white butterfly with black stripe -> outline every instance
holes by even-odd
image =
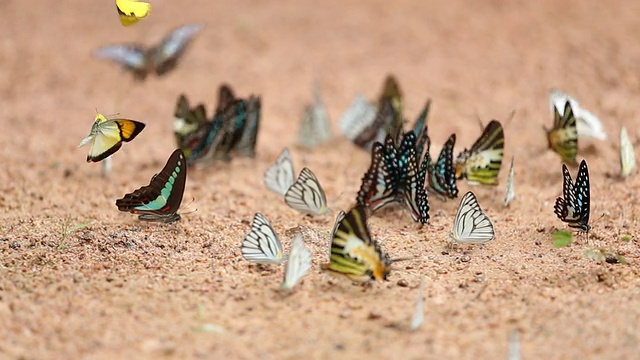
[[[313,215],[323,215],[329,211],[325,193],[318,180],[312,171],[305,167],[301,172],[298,178],[292,186],[288,190],[285,195],[285,203],[290,207],[302,213]]]
[[[481,209],[473,192],[469,191],[462,198],[455,218],[452,231],[449,236],[457,243],[470,244],[483,244],[495,238],[494,228],[489,218]]]
[[[283,282],[280,287],[284,290],[291,290],[306,274],[311,267],[312,261],[312,255],[305,245],[304,240],[301,233],[298,233],[293,240],[285,269],[285,273]]]
[[[284,196],[295,181],[293,163],[288,148],[284,148],[279,156],[273,164],[265,171],[264,178],[264,184],[268,189]]]
[[[570,173],[566,165],[563,163],[563,197],[557,197],[554,207],[554,211],[558,218],[569,225],[570,227],[577,228],[585,232],[590,230],[589,220],[590,212],[590,188],[588,168],[584,158],[581,162],[575,184],[574,184]]]
[[[243,258],[251,262],[262,264],[280,264],[283,260],[283,252],[281,243],[269,221],[262,213],[255,213],[251,231],[243,240],[241,248]]]

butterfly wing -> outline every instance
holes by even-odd
[[[293,240],[292,245],[285,269],[285,273],[283,282],[281,288],[285,290],[291,290],[306,274],[311,267],[312,261],[312,254],[306,247],[301,233],[298,233]]]
[[[236,98],[235,94],[232,88],[227,84],[223,84],[219,87],[218,94],[218,104],[216,108],[216,112],[223,112],[227,107],[233,103]]]
[[[512,199],[513,200],[515,196],[514,183],[514,159],[512,156],[509,172],[507,181],[507,185],[504,202],[504,206],[508,206]]]
[[[563,114],[561,115],[558,109],[554,107],[554,125],[552,129],[547,131],[548,142],[550,148],[560,155],[563,160],[568,163],[575,163],[578,145],[578,138],[576,126],[576,121],[570,102],[566,101]]]
[[[238,141],[234,147],[240,156],[255,157],[255,149],[257,141],[257,136],[259,131],[261,116],[261,97],[250,96],[246,103],[246,123]]]
[[[575,198],[576,202],[575,207],[578,211],[579,215],[579,226],[583,231],[587,231],[591,228],[588,224],[590,215],[590,189],[589,174],[587,164],[585,160],[582,160],[580,164],[578,175],[576,179],[576,183],[574,184]]]
[[[283,252],[281,243],[269,221],[262,213],[255,213],[251,230],[248,235],[244,238],[241,248],[242,256],[248,261],[260,264],[280,264],[283,260]]]
[[[403,199],[405,204],[409,210],[413,220],[417,222],[426,223],[430,217],[428,213],[429,209],[427,197],[424,187],[424,174],[422,170],[426,171],[426,162],[424,169],[418,169],[418,157],[416,153],[416,137],[415,132],[411,131],[405,134],[399,149],[398,167],[401,190],[403,194]]]
[[[126,119],[106,119],[103,114],[98,114],[92,127],[91,134],[81,142],[80,146],[90,142],[91,144],[87,157],[87,162],[97,162],[103,160],[116,152],[121,146],[123,142],[128,142],[134,139],[144,128],[145,124],[137,121]]]
[[[493,226],[487,215],[481,209],[473,192],[467,192],[462,199],[455,218],[452,231],[450,235],[456,242],[468,244],[483,244],[493,239],[495,235]]]
[[[504,144],[504,132],[500,121],[492,120],[485,128],[482,134],[473,145],[470,150],[466,150],[460,153],[456,161],[456,179],[466,178],[468,183],[473,184],[494,185],[498,185],[498,176],[502,163]]]
[[[620,133],[620,157],[621,175],[624,177],[628,176],[633,170],[636,166],[636,160],[634,148],[629,136],[625,127],[622,127]]]
[[[330,262],[323,267],[329,271],[346,275],[357,280],[362,280],[363,278],[379,280],[386,279],[389,272],[389,268],[390,262],[386,255],[381,250],[375,241],[371,239],[369,229],[366,222],[366,215],[365,208],[360,206],[354,208],[346,214],[342,220],[340,220],[337,226],[331,243]]]
[[[137,22],[141,19],[145,17],[149,14],[151,7],[149,3],[130,0],[115,0],[116,6],[121,22],[123,26],[129,26]]]
[[[416,151],[419,159],[421,158],[424,151],[425,145],[427,141],[428,133],[428,125],[427,120],[430,109],[431,101],[432,100],[428,99],[422,111],[416,120],[413,127],[413,131],[415,135],[417,140],[416,145]]]
[[[452,134],[443,147],[436,163],[431,165],[429,171],[429,187],[437,194],[442,197],[456,198],[458,194],[458,191],[456,183],[455,172],[453,165],[453,150],[455,145],[456,135]]]
[[[368,170],[363,177],[361,186],[356,199],[358,205],[369,207],[373,212],[389,203],[397,201],[398,197],[398,180],[396,174],[395,164],[396,159],[385,150],[385,146],[378,142],[373,144],[371,159],[371,164]]]
[[[378,112],[383,114],[385,124],[384,129],[385,133],[391,135],[395,141],[400,141],[403,129],[403,121],[402,112],[403,104],[402,93],[398,82],[394,76],[390,75],[385,79],[382,93],[380,95],[378,101]]]
[[[197,24],[188,24],[180,27],[172,31],[162,40],[160,44],[149,51],[149,55],[154,66],[155,71],[158,75],[162,75],[170,71],[176,66],[179,59],[185,51],[190,43],[197,34],[203,29],[203,25]]]
[[[340,130],[348,140],[353,141],[368,127],[372,124],[376,117],[376,106],[365,99],[362,95],[358,95],[340,118]]]
[[[267,169],[264,175],[264,182],[267,188],[279,194],[284,196],[295,181],[293,164],[289,150],[285,148],[274,163]]]
[[[568,95],[557,89],[552,89],[549,98],[551,109],[553,110],[554,106],[559,109],[561,115],[565,114],[564,113],[565,102],[569,102],[576,118],[576,125],[577,135],[580,137],[591,137],[602,140],[608,139],[600,120],[593,114],[587,110],[581,107],[577,101]]]
[[[123,198],[116,200],[116,205],[120,211],[125,211],[137,214],[141,214],[140,220],[171,222],[181,218],[177,212],[182,201],[186,180],[187,173],[186,160],[182,150],[178,149],[172,153],[164,167],[159,173],[153,176],[149,185],[140,188],[131,193],[125,195]]]
[[[316,177],[312,171],[305,167],[301,172],[298,178],[285,194],[285,203],[292,208],[300,212],[312,215],[322,215],[328,212],[326,196],[324,191]]]
[[[127,70],[132,72],[137,80],[144,80],[148,74],[149,66],[149,60],[145,49],[141,45],[135,44],[128,44],[126,45],[111,45],[100,48],[94,52],[94,57],[101,59],[105,59],[110,60],[118,64]]]
[[[560,220],[567,223],[571,227],[578,228],[584,231],[588,231],[591,227],[588,225],[590,213],[590,189],[588,169],[586,161],[582,160],[578,173],[575,184],[572,181],[568,168],[563,163],[563,198],[557,198],[554,207],[554,211]]]

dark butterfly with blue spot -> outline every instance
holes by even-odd
[[[399,149],[398,167],[399,177],[399,192],[402,193],[404,202],[410,211],[413,220],[424,224],[428,222],[429,216],[429,209],[427,193],[426,194],[425,185],[427,166],[427,162],[423,160],[423,164],[419,166],[419,156],[416,150],[416,134],[412,131],[408,131],[404,136]]]
[[[177,149],[172,153],[163,169],[152,177],[150,184],[140,188],[131,193],[125,195],[123,198],[116,200],[116,205],[120,211],[124,211],[139,215],[139,219],[145,221],[155,221],[169,223],[179,220],[182,217],[177,212],[180,206],[183,196],[186,180],[187,172],[186,159],[181,149]]]
[[[97,50],[94,54],[96,58],[114,61],[133,73],[136,80],[145,80],[150,73],[155,73],[159,76],[163,75],[175,68],[180,57],[184,53],[192,39],[203,29],[203,25],[197,24],[191,24],[182,26],[172,31],[165,37],[161,41],[159,45],[148,48],[138,44],[129,44],[105,46]]]
[[[453,151],[456,138],[455,134],[452,134],[443,147],[437,161],[434,165],[430,156],[430,139],[427,137],[427,152],[425,156],[428,160],[427,166],[429,173],[429,186],[441,199],[452,198],[456,198],[458,194],[458,191],[456,183],[455,170],[453,164]]]
[[[571,175],[566,165],[563,163],[563,197],[558,197],[555,202],[554,211],[558,218],[569,225],[570,227],[577,228],[585,232],[590,230],[589,220],[590,212],[590,188],[588,168],[585,160],[582,160],[580,164],[578,174],[574,185]]]
[[[362,205],[368,207],[374,211],[392,202],[397,201],[397,170],[395,154],[395,145],[391,146],[394,152],[390,153],[385,146],[379,142],[374,142],[371,155],[371,164],[364,176],[356,200],[358,205]]]

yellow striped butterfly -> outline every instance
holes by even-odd
[[[186,138],[208,124],[208,121],[204,104],[199,104],[195,107],[191,107],[185,95],[181,94],[177,101],[174,116],[173,127],[174,125],[174,134],[178,147],[186,151],[190,148],[188,144],[184,143]]]
[[[116,152],[122,146],[122,142],[128,142],[134,139],[144,128],[145,124],[134,120],[124,119],[107,119],[103,114],[97,113],[95,120],[93,124],[89,135],[81,141],[78,148],[90,143],[90,148],[87,157],[87,162],[98,162],[108,157]]]
[[[370,233],[367,223],[367,218],[364,206],[359,206],[350,210],[338,223],[331,242],[329,263],[322,266],[329,272],[346,276],[354,280],[361,281],[365,281],[369,279],[378,280],[386,280],[390,270],[390,266],[392,262],[388,257],[380,248],[376,241],[371,239]]]
[[[273,164],[268,167],[264,175],[264,183],[268,189],[284,196],[295,181],[294,169],[293,164],[289,150],[285,148]]]
[[[622,127],[620,133],[620,157],[621,173],[622,177],[628,176],[633,170],[636,166],[636,159],[634,150],[633,145],[630,139],[625,127]]]
[[[160,76],[167,73],[175,68],[180,57],[184,53],[194,36],[202,30],[203,26],[199,24],[188,24],[180,27],[172,31],[166,36],[161,41],[158,45],[148,48],[139,44],[132,44],[112,45],[103,47],[94,52],[94,56],[99,59],[105,59],[110,60],[120,65],[125,69],[132,72],[136,80],[144,80],[150,73],[154,73]]]
[[[286,204],[290,207],[300,212],[311,215],[321,215],[326,214],[329,210],[325,193],[314,173],[309,169],[305,167],[302,170],[298,178],[294,183],[287,191],[284,198]]]
[[[575,184],[574,184],[567,166],[563,163],[563,197],[557,197],[554,207],[554,212],[560,220],[566,223],[571,227],[579,229],[587,233],[590,229],[589,221],[590,213],[590,187],[588,167],[586,161],[582,160],[580,164],[578,173]]]
[[[456,178],[459,179],[465,178],[469,184],[498,185],[498,176],[502,163],[504,144],[504,133],[503,128],[499,121],[492,120],[485,128],[482,134],[469,150],[466,149],[459,154],[456,160]]]
[[[163,169],[158,173],[153,176],[149,184],[138,189],[131,193],[125,195],[123,198],[116,200],[116,205],[120,211],[124,211],[139,215],[139,219],[145,221],[156,221],[165,223],[169,223],[180,220],[181,216],[177,212],[181,204],[186,183],[187,171],[186,159],[182,150],[176,149],[169,158]]]
[[[149,14],[151,7],[149,3],[141,1],[129,0],[115,0],[117,11],[119,15],[121,22],[123,26],[129,26],[136,23],[141,19],[145,17]]]
[[[298,233],[293,240],[285,269],[284,279],[281,285],[281,289],[286,290],[291,290],[306,274],[311,267],[312,263],[312,254],[306,247],[301,233]]]
[[[568,95],[557,89],[552,89],[550,93],[549,100],[551,108],[556,107],[560,110],[560,114],[562,117],[564,107],[566,102],[570,102],[576,121],[576,129],[579,137],[592,137],[601,140],[607,140],[607,135],[601,122],[594,114],[581,107],[577,101]]]
[[[576,121],[570,102],[566,101],[562,116],[558,109],[558,108],[554,106],[554,124],[552,129],[545,129],[547,134],[548,142],[548,147],[560,155],[563,161],[573,164],[576,163],[576,156],[578,148],[578,137],[576,125]]]
[[[281,243],[272,226],[268,219],[262,213],[255,213],[251,231],[243,240],[241,249],[243,258],[251,262],[262,264],[278,264],[282,263],[284,257]]]
[[[493,239],[495,235],[493,226],[489,218],[482,210],[479,205],[476,197],[473,192],[469,191],[462,198],[455,218],[450,236],[455,242],[466,244],[483,244]]]

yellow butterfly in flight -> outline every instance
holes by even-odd
[[[554,124],[552,129],[545,129],[547,135],[549,148],[559,154],[564,162],[572,164],[576,164],[576,156],[578,148],[578,136],[576,124],[576,119],[571,105],[569,101],[566,101],[563,115],[560,115],[558,108],[554,106]]]
[[[98,113],[93,124],[89,135],[81,141],[78,147],[81,147],[87,144],[91,143],[87,158],[87,162],[98,162],[108,157],[116,152],[121,146],[123,142],[128,142],[134,139],[144,128],[145,124],[137,121],[126,119],[109,119],[102,114]]]
[[[115,0],[116,6],[121,22],[123,26],[129,26],[136,23],[141,19],[145,17],[149,14],[151,7],[149,3],[140,1],[130,0]]]

